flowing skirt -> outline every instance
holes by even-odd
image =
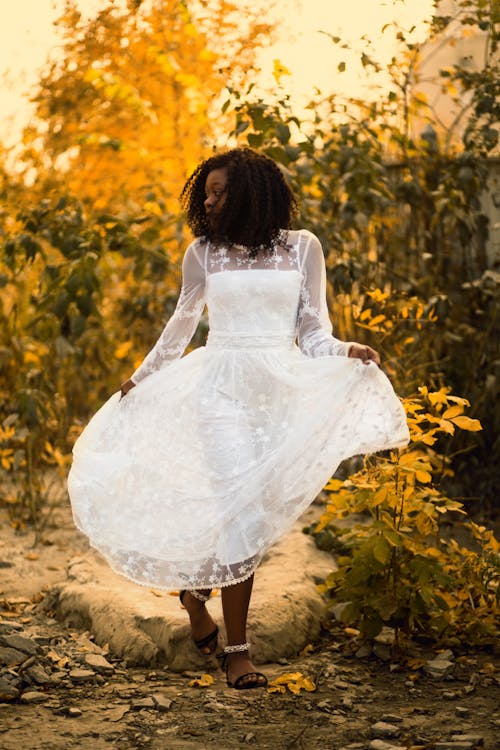
[[[337,356],[308,358],[294,345],[264,349],[210,345],[196,350],[147,377],[123,398],[116,392],[96,413],[75,443],[68,485],[74,521],[117,572],[138,583],[164,589],[220,587],[237,583],[252,574],[267,549],[283,535],[314,499],[344,458],[407,445],[409,437],[404,411],[385,374],[374,364]]]

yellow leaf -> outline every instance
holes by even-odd
[[[386,319],[386,315],[380,314],[371,319],[369,323],[369,326],[375,326],[382,322]]]
[[[34,352],[30,351],[25,351],[23,357],[25,364],[40,364],[40,359],[38,355]]]
[[[316,687],[312,680],[308,677],[305,677],[300,671],[295,673],[286,673],[277,678],[269,683],[268,692],[285,692],[286,688],[294,694],[299,694],[302,689],[308,692],[316,691]]]
[[[447,395],[450,389],[442,387],[439,391],[428,393],[429,400],[432,405],[441,404],[446,404],[448,400]]]
[[[407,465],[412,463],[416,461],[420,461],[422,456],[420,452],[412,451],[407,453],[400,455],[399,460],[400,465]]]
[[[150,589],[150,593],[157,597],[161,597],[163,596],[163,592],[155,590],[156,589]]]
[[[478,431],[482,430],[482,426],[479,420],[470,418],[466,416],[457,416],[451,420],[455,425],[461,429],[468,431]]]
[[[430,434],[425,434],[421,439],[421,441],[427,445],[431,446],[435,444],[437,440],[438,439],[434,437]]]
[[[123,359],[127,356],[133,345],[133,341],[125,341],[116,348],[114,354],[117,359]]]
[[[418,470],[416,472],[416,477],[419,482],[424,483],[428,483],[432,481],[432,477],[430,473],[426,471]]]
[[[28,560],[34,561],[39,559],[39,554],[35,552],[29,552],[23,557]]]
[[[446,409],[442,416],[443,416],[444,419],[451,419],[463,413],[463,407],[460,405],[455,405]]]
[[[311,644],[307,644],[302,650],[299,654],[299,656],[305,656],[309,654],[314,651],[314,646]]]
[[[273,75],[278,85],[282,76],[287,75],[291,75],[290,71],[284,66],[281,63],[278,59],[273,59]]]
[[[455,431],[454,424],[453,426],[452,422],[446,419],[442,419],[441,421],[440,419],[440,426],[443,431],[451,435],[453,435]]]
[[[275,693],[277,692],[282,693],[286,693],[286,686],[281,684],[274,684],[274,682],[273,682],[269,684],[268,688],[268,692],[271,693]]]
[[[210,675],[206,673],[202,673],[199,677],[194,679],[189,682],[189,687],[208,687],[214,683],[214,678]]]
[[[387,497],[388,491],[386,487],[381,487],[375,494],[373,497],[372,506],[376,506],[375,507],[385,501]]]
[[[332,491],[336,491],[340,489],[344,486],[344,480],[334,479],[330,479],[326,486],[325,487],[326,490]]]

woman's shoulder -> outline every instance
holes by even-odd
[[[315,234],[309,230],[304,228],[293,230],[288,230],[288,235],[287,244],[296,248],[299,253],[306,253],[312,248],[322,252],[321,242]]]
[[[185,251],[184,257],[192,257],[194,256],[198,258],[203,254],[207,247],[208,243],[205,237],[196,237],[190,242]]]
[[[319,240],[315,234],[309,230],[305,228],[300,228],[291,230],[293,229],[288,230],[288,243],[293,244],[301,240],[309,241],[312,240],[319,242]]]

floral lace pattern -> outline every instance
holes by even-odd
[[[116,571],[141,584],[167,589],[220,587],[233,584],[250,576],[269,547],[291,526],[315,497],[343,459],[353,455],[404,445],[409,439],[404,411],[387,378],[377,366],[346,357],[348,345],[332,337],[325,297],[325,271],[321,244],[311,233],[289,232],[288,249],[278,246],[268,256],[252,258],[240,248],[210,249],[202,239],[190,244],[183,262],[183,286],[176,310],[153,349],[133,375],[136,386],[122,400],[116,392],[93,417],[73,448],[74,458],[68,482],[75,522]],[[181,357],[206,303],[211,327],[207,344]]]

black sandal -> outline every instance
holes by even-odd
[[[195,645],[203,656],[210,656],[216,653],[219,630],[217,624],[211,633],[204,637],[199,639],[192,639]],[[195,598],[204,603],[208,602],[209,597],[199,593],[194,590],[181,590],[179,593],[179,598],[182,605],[183,603],[183,599],[187,591]],[[209,647],[208,651],[202,650]]]
[[[268,685],[268,681],[265,675],[260,672],[252,671],[239,676],[234,683],[230,682],[227,675],[228,672],[227,667],[228,654],[239,652],[248,651],[250,646],[249,642],[244,644],[230,645],[225,647],[223,651],[217,654],[216,657],[220,662],[221,669],[226,673],[226,682],[229,687],[239,690],[261,688],[266,688]]]

